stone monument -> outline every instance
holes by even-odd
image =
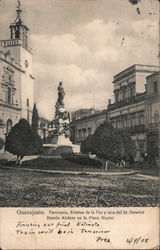
[[[65,92],[63,86],[63,84],[60,80],[58,87],[58,96],[57,101],[55,107],[55,118],[53,121],[53,126],[49,128],[47,142],[48,143],[43,145],[44,149],[43,151],[43,155],[49,155],[51,156],[60,155],[63,153],[80,153],[80,146],[78,145],[74,145],[70,140],[71,134],[70,125],[69,127],[70,121],[70,116],[69,112],[65,110],[64,100]]]

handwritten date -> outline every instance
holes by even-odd
[[[149,242],[149,238],[145,238],[141,236],[139,237],[132,236],[132,237],[126,239],[126,243],[130,244],[129,245],[133,244],[137,245],[135,244],[144,243],[142,244],[146,243],[145,244]]]

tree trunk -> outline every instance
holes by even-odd
[[[21,167],[22,163],[23,156],[20,156],[19,163],[19,167]]]
[[[20,168],[22,164],[22,162],[23,156],[17,156],[16,165]]]
[[[105,170],[108,170],[108,165],[109,161],[107,160],[105,164]]]
[[[102,170],[106,169],[105,168],[105,161],[102,157]]]
[[[17,166],[19,162],[19,155],[17,155],[16,164]]]

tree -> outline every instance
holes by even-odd
[[[37,131],[38,127],[38,122],[39,118],[38,111],[36,107],[36,106],[35,102],[34,104],[32,116],[32,126],[33,130]]]
[[[134,159],[136,155],[136,147],[135,143],[131,137],[130,134],[125,131],[119,131],[120,135],[122,138],[124,149],[124,157],[125,159],[130,161],[130,159]]]
[[[94,144],[91,146],[93,147],[92,151],[95,152],[98,157],[103,159],[111,161],[115,163],[120,162],[123,157],[124,153],[124,151],[122,139],[117,130],[112,127],[108,122],[104,122],[104,123],[100,125],[97,129],[94,134]]]
[[[93,135],[89,135],[83,142],[82,140],[81,147],[81,152],[84,153],[88,153],[93,151],[92,144],[94,143],[93,140],[94,140]]]
[[[21,160],[22,160],[24,156],[31,155],[35,155],[40,153],[43,149],[43,147],[41,139],[37,133],[38,132],[34,131],[30,125],[27,120],[23,119],[19,119],[21,120],[14,126],[12,128],[10,132],[6,138],[5,149],[7,151],[15,155],[17,155],[17,164],[21,165]]]
[[[97,155],[98,158],[108,160],[106,161],[111,161],[115,163],[119,163],[122,159],[129,157],[129,156],[134,158],[135,154],[135,145],[130,135],[125,132],[122,132],[117,129],[113,128],[112,125],[106,121],[98,127],[95,132],[93,136],[84,142],[84,145],[82,142],[82,151],[85,147],[85,153],[86,151],[90,152],[89,151]]]

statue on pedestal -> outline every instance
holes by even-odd
[[[62,85],[63,85],[62,81],[59,82],[58,91],[58,97],[56,105],[59,106],[65,107],[64,106],[64,100],[63,102],[65,94],[64,89]]]
[[[47,156],[52,157],[62,155],[62,153],[79,153],[80,151],[80,146],[78,145],[73,145],[71,141],[70,140],[71,136],[70,123],[70,116],[69,112],[65,110],[64,100],[65,92],[63,87],[62,82],[59,82],[58,89],[58,97],[55,106],[55,117],[53,121],[52,120],[52,124],[48,130],[48,136],[46,139],[46,144],[44,144],[43,156]]]
[[[56,110],[55,113],[56,131],[57,134],[62,135],[62,134],[65,135],[66,138],[70,138],[70,130],[69,126],[70,120],[70,116],[69,112],[66,111],[64,107],[64,100],[65,92],[63,86],[63,84],[60,80],[59,85],[57,91],[58,89],[58,98],[55,106]]]

